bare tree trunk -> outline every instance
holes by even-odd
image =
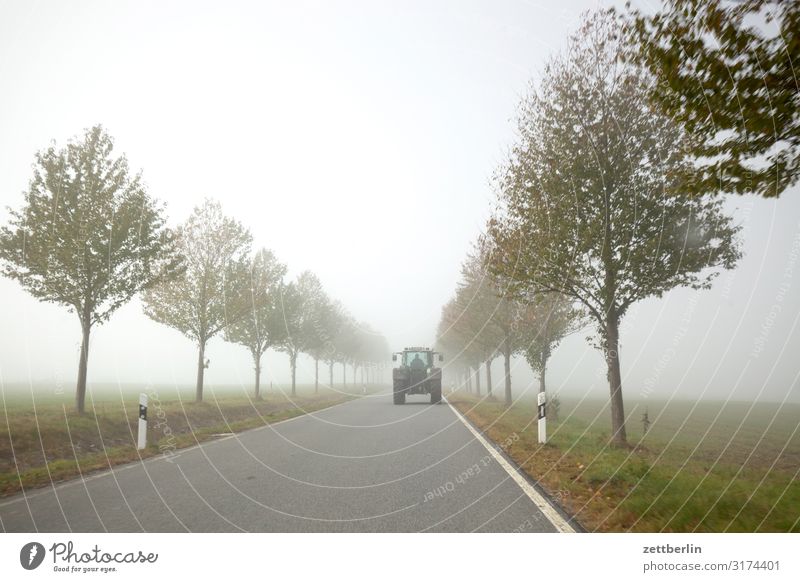
[[[80,356],[76,392],[76,409],[79,414],[85,413],[85,401],[88,370],[88,360],[90,333],[91,327],[90,319],[91,315],[89,314],[84,321],[81,321],[82,332],[82,336]]]
[[[319,393],[318,392],[319,380],[319,361],[316,357],[315,360],[315,394]]]
[[[549,356],[546,350],[543,350],[541,354],[540,361],[540,375],[539,380],[540,384],[539,388],[539,392],[542,393],[546,392],[546,374],[547,364]]]
[[[503,355],[504,357],[505,388],[505,406],[511,406],[512,402],[511,381],[511,368],[510,364],[511,356],[510,350],[508,349],[508,345],[506,345],[506,349]]]
[[[485,363],[487,383],[487,392],[488,396],[492,397],[492,387],[491,368],[492,358],[488,358]]]
[[[481,388],[480,367],[480,363],[475,369],[476,392],[477,396],[481,396]]]
[[[296,396],[296,364],[297,354],[293,352],[290,356],[291,376],[291,394],[293,397]]]
[[[343,379],[343,389],[347,390],[346,389],[346,363],[344,362],[342,362],[343,370],[342,369]]]
[[[204,357],[205,345],[205,339],[199,342],[197,371],[196,390],[196,402],[202,402],[203,398],[204,375],[205,365]]]
[[[332,360],[330,363],[329,361],[329,387],[333,389],[333,382],[334,364]]]
[[[606,345],[606,358],[608,369],[607,377],[609,382],[611,401],[612,431],[612,443],[617,446],[627,446],[623,400],[621,386],[621,373],[619,353],[619,334],[616,313],[608,313]]]
[[[254,354],[255,370],[255,387],[254,391],[256,400],[261,400],[260,391],[260,387],[261,365],[261,356]]]

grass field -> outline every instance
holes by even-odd
[[[633,448],[626,450],[608,447],[610,421],[606,401],[562,401],[559,422],[548,422],[549,444],[537,444],[536,408],[532,401],[519,402],[508,410],[500,402],[483,400],[458,391],[447,399],[497,442],[512,442],[505,451],[589,531],[697,532],[800,532],[800,404],[693,402],[626,401],[628,438]],[[645,437],[640,419],[646,405],[652,423]]]
[[[253,400],[249,389],[232,387],[206,388],[203,403],[194,403],[194,387],[153,386],[142,389],[132,386],[93,385],[87,394],[86,414],[75,414],[72,394],[59,394],[45,386],[7,386],[3,386],[0,416],[0,497],[28,488],[41,486],[132,461],[161,454],[168,455],[178,449],[229,433],[257,427],[323,408],[356,397],[350,393],[321,389],[317,395],[310,386],[298,386],[298,397],[290,398],[286,387],[266,388],[260,401]],[[136,450],[138,418],[138,396],[141,391],[149,394],[148,422],[148,449]]]

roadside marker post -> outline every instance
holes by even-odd
[[[138,444],[137,448],[140,450],[146,448],[147,434],[147,416],[148,398],[147,394],[141,393],[139,399],[139,410],[138,433]]]
[[[542,444],[546,444],[546,396],[544,392],[540,392],[537,394],[538,422],[538,443]]]

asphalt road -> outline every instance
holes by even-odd
[[[426,396],[409,397],[406,406],[392,406],[390,394],[383,394],[357,399],[328,409],[178,451],[175,456],[154,458],[72,481],[0,500],[0,525],[4,531],[75,532],[113,531],[212,532],[244,531],[289,532],[407,532],[429,531],[470,532],[555,531],[569,529],[520,475],[514,476],[503,456],[489,450],[448,404],[430,405]]]

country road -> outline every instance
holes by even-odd
[[[68,482],[0,500],[0,525],[4,531],[75,532],[107,531],[112,532],[223,532],[250,531],[273,532],[453,532],[570,531],[570,526],[549,506],[540,510],[543,501],[523,477],[513,478],[503,457],[488,450],[475,430],[468,427],[448,404],[428,405],[428,397],[410,397],[406,406],[393,406],[389,393],[364,397],[287,421],[226,437],[178,452],[169,459],[162,456]]]

